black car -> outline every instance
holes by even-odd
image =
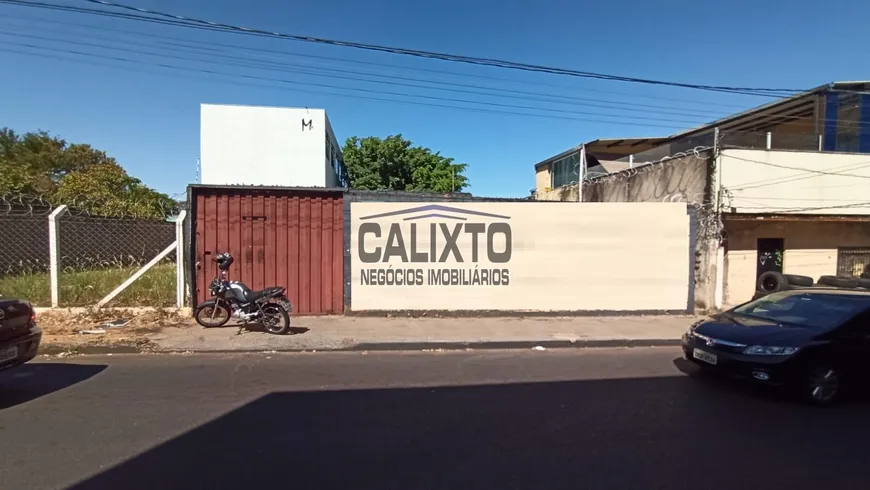
[[[682,338],[682,348],[686,359],[709,371],[790,388],[808,401],[818,404],[830,403],[840,396],[844,388],[870,384],[870,290],[853,290],[830,288],[808,288],[772,293],[693,324]]]
[[[35,357],[41,340],[42,334],[35,321],[35,312],[31,304],[25,301],[10,299],[0,298],[0,371],[28,362]]]

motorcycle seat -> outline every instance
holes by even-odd
[[[256,291],[252,291],[247,295],[249,301],[255,301],[262,298],[270,296],[283,291],[285,289],[282,287],[270,287],[262,290]]]

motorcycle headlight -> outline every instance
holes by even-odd
[[[743,351],[743,354],[750,355],[778,355],[782,356],[795,354],[800,348],[796,347],[766,346],[756,345],[746,347]]]

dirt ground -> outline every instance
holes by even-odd
[[[165,327],[190,325],[191,319],[173,310],[158,310],[142,312],[132,311],[100,310],[72,311],[64,310],[48,311],[37,315],[37,323],[43,332],[42,351],[49,353],[65,352],[74,353],[78,351],[99,349],[101,347],[129,347],[131,351],[149,351],[153,346],[147,335],[159,332]],[[113,328],[105,324],[120,320],[130,320],[123,327]]]

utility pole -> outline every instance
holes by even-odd
[[[586,151],[585,144],[581,146],[579,167],[578,174],[578,202],[583,202],[583,182],[585,178],[586,172],[587,163],[586,158]]]

